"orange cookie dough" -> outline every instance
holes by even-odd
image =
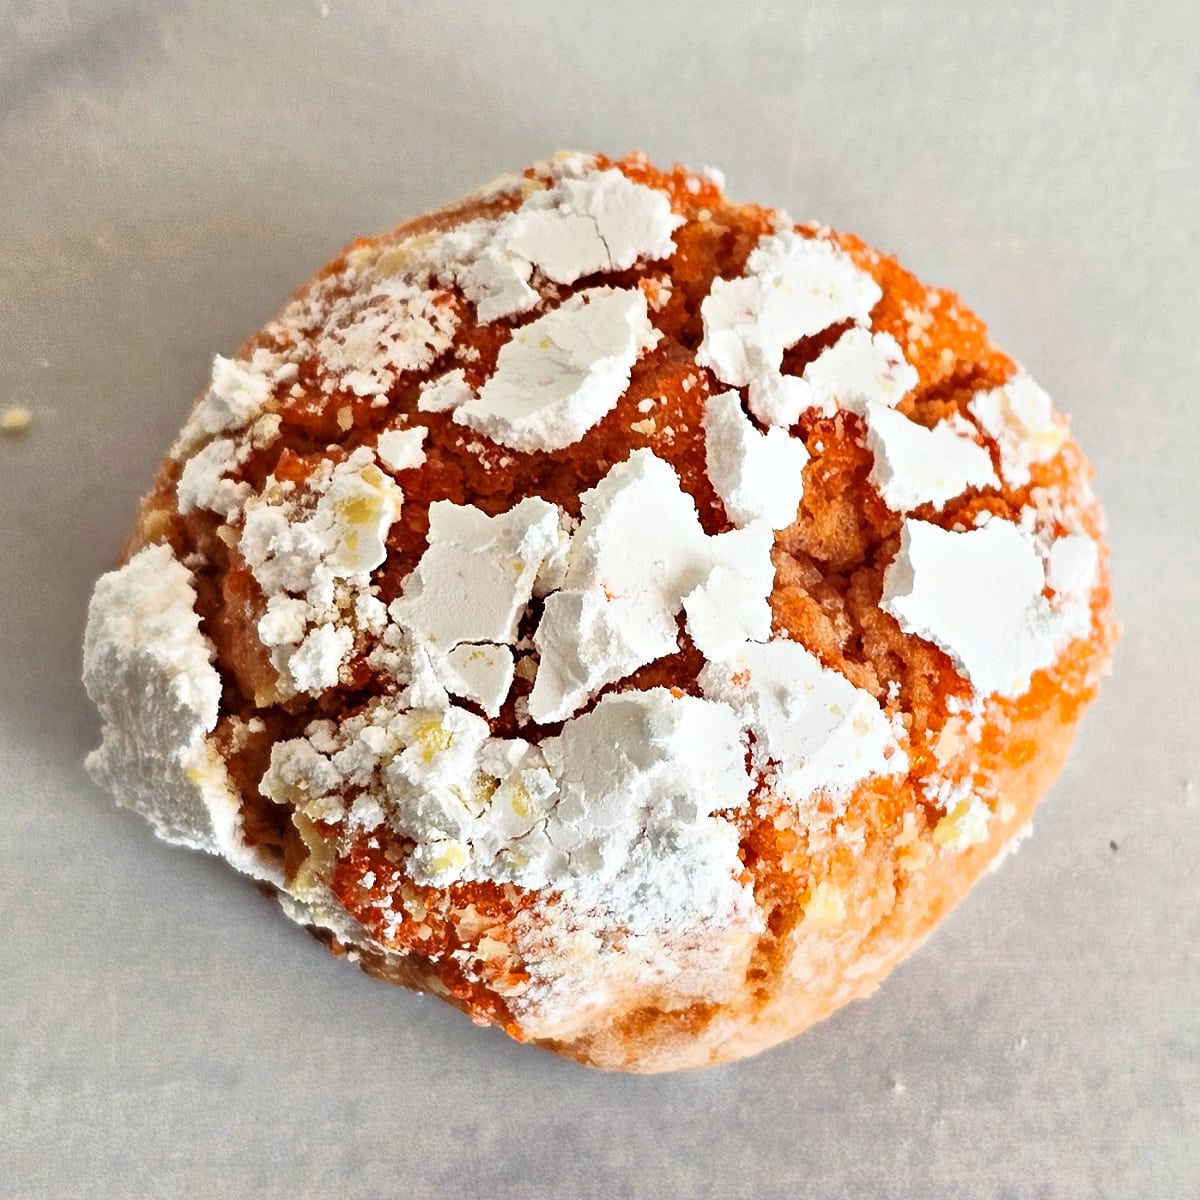
[[[572,153],[501,179],[462,201],[350,246],[214,374],[144,502],[121,567],[98,582],[88,618],[84,679],[105,720],[91,772],[169,840],[215,852],[276,891],[286,912],[377,977],[437,994],[476,1020],[595,1066],[649,1072],[715,1064],[766,1049],[874,988],[1021,833],[1062,763],[1115,642],[1101,509],[1089,489],[1090,468],[1045,393],[989,341],[985,327],[951,292],[932,289],[854,237],[725,198],[719,174]]]

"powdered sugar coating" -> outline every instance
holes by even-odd
[[[425,454],[423,444],[427,431],[422,425],[401,429],[388,429],[379,435],[376,445],[376,454],[383,466],[393,473],[416,469],[425,463]]]
[[[736,392],[726,392],[709,398],[705,411],[706,461],[708,474],[732,522],[740,527],[754,520],[764,520],[773,529],[784,528],[794,521],[803,491],[803,470],[810,456],[802,441],[791,437],[782,429],[773,428],[764,433],[759,432],[745,414]]]
[[[974,440],[974,428],[961,419],[948,419],[929,429],[881,403],[867,406],[867,444],[875,458],[870,478],[889,507],[898,512],[905,512],[926,505],[940,510],[947,501],[970,489],[999,488],[988,451]]]
[[[493,718],[497,716],[510,689],[514,675],[514,661],[510,647],[488,643],[460,643],[446,653],[443,677],[448,693],[478,703],[486,716]]]
[[[207,438],[246,427],[262,410],[272,393],[271,368],[277,365],[269,355],[261,354],[249,362],[239,362],[219,355],[214,358],[209,388],[194,409],[172,453],[180,457],[192,451]]]
[[[419,410],[425,412],[451,412],[472,398],[473,394],[465,379],[465,374],[461,368],[457,368],[422,385],[417,404]]]
[[[758,576],[765,576],[765,565],[758,572],[736,571],[718,564],[683,600],[687,631],[695,647],[710,661],[722,660],[738,649],[747,640],[765,642],[771,636],[771,610]]]
[[[886,572],[881,607],[895,616],[906,631],[930,640],[947,652],[979,693],[1015,697],[1029,689],[1032,673],[1053,663],[1065,642],[1086,632],[1089,619],[1086,600],[1092,577],[1085,566],[1075,569],[1076,561],[1089,559],[1092,574],[1097,560],[1073,540],[1058,555],[1057,577],[1063,582],[1064,569],[1075,589],[1054,606],[1042,595],[1047,583],[1047,568],[1032,537],[1011,521],[994,518],[975,530],[956,532],[910,518],[903,525],[899,552]]]
[[[383,820],[418,844],[408,866],[417,880],[440,886],[462,879],[506,880],[534,889],[553,889],[616,918],[635,931],[663,928],[680,919],[727,919],[753,910],[739,876],[736,829],[712,814],[744,806],[750,788],[737,718],[726,705],[657,689],[605,697],[591,713],[567,722],[560,734],[537,747],[521,740],[489,739],[487,723],[461,709],[405,710],[383,702],[336,728],[328,744],[310,737],[276,745],[262,790],[277,801],[295,803],[313,818],[363,820],[342,807],[347,786],[364,788],[370,803],[355,802],[369,824]]]
[[[705,695],[728,703],[756,736],[756,754],[760,769],[772,772],[774,789],[799,803],[818,791],[842,798],[867,777],[904,771],[907,765],[892,728],[876,700],[836,672],[823,667],[816,657],[798,643],[780,640],[764,644],[746,643],[721,661],[710,662],[699,675]]]
[[[455,278],[475,306],[480,323],[525,313],[539,305],[540,293],[530,282],[535,270],[552,282],[568,284],[593,273],[626,269],[639,259],[667,258],[675,248],[670,233],[681,224],[663,193],[636,183],[615,169],[595,171],[587,160],[557,165],[557,179],[549,189],[534,189],[521,206],[495,223],[475,222],[444,235],[432,252],[443,278]]]
[[[871,309],[881,296],[879,285],[833,244],[821,238],[807,238],[790,230],[763,239],[748,259],[745,276],[736,280],[716,280],[702,307],[705,335],[696,359],[726,383],[739,387],[748,385],[763,372],[778,372],[784,350],[802,339],[846,320],[868,321]]]
[[[179,512],[185,515],[199,509],[206,509],[221,514],[226,521],[234,521],[252,494],[250,486],[243,481],[236,481],[230,478],[244,462],[250,448],[246,443],[241,444],[230,438],[215,438],[185,462],[177,486]]]
[[[968,407],[982,428],[996,443],[999,451],[1001,470],[1007,483],[1013,487],[1022,487],[1031,481],[1030,467],[1055,457],[1067,437],[1065,430],[1056,418],[1049,395],[1027,375],[1019,374],[1001,387],[977,393]]]
[[[430,507],[429,546],[415,572],[408,578],[403,595],[391,604],[391,618],[443,653],[462,642],[514,643],[518,621],[531,597],[542,563],[558,548],[561,514],[557,507],[537,498],[529,498],[507,513],[491,518],[477,508],[438,501]]]
[[[99,579],[90,603],[84,649],[84,682],[104,721],[102,745],[88,757],[88,772],[123,804],[145,816],[164,840],[222,855],[240,869],[261,878],[279,879],[269,863],[246,845],[241,832],[240,798],[227,777],[224,763],[205,738],[216,725],[222,681],[212,662],[214,649],[199,627],[192,576],[165,544],[141,549],[123,567]]]
[[[1046,559],[1046,580],[1049,587],[1061,596],[1086,596],[1094,581],[1098,567],[1099,553],[1096,543],[1089,537],[1079,534],[1070,534],[1055,539],[1051,544]]]
[[[401,510],[400,488],[376,466],[372,450],[362,446],[344,462],[315,473],[307,482],[308,495],[316,501],[310,512],[298,506],[288,490],[278,485],[251,499],[244,508],[238,549],[268,600],[257,631],[279,675],[279,689],[283,695],[324,690],[337,684],[340,666],[355,640],[340,614],[368,584],[370,573],[387,558],[386,534]]]
[[[348,321],[340,310],[333,311],[316,344],[325,375],[322,387],[329,392],[337,386],[359,396],[384,395],[401,374],[427,369],[451,344],[460,319],[444,293],[431,292],[423,286],[405,279],[384,277],[367,293]]]
[[[702,529],[692,499],[681,490],[676,472],[649,450],[637,450],[582,498],[583,521],[573,540],[563,589],[548,598],[534,638],[541,660],[528,708],[535,721],[544,723],[570,716],[600,688],[677,649],[676,617],[686,597],[706,580],[715,566],[723,566],[742,578],[765,601],[773,579],[770,530],[763,521],[709,538]]]
[[[741,882],[736,829],[713,815],[716,810],[741,808],[750,790],[737,719],[726,706],[657,689],[608,696],[590,713],[567,723],[560,735],[542,744],[547,764],[560,781],[559,798],[546,829],[547,840],[566,854],[564,869],[590,904],[618,911],[635,931],[666,926],[679,920],[726,919],[750,901]]]
[[[502,444],[523,451],[561,449],[574,443],[614,407],[627,386],[637,356],[656,343],[658,336],[648,319],[645,295],[638,289],[592,288],[577,294],[560,306],[517,331],[501,350],[496,371],[476,397],[454,408],[453,419]]]
[[[659,191],[633,182],[616,169],[588,173],[584,178],[564,178],[553,188],[536,192],[501,226],[501,237],[507,249],[529,260],[541,273],[554,282],[568,284],[592,273],[627,269],[640,258],[651,260],[669,257],[675,248],[671,234],[684,220],[672,213],[668,198]]]
[[[842,335],[835,344],[818,355],[804,370],[803,379],[812,390],[811,404],[829,416],[838,408],[863,414],[869,404],[892,408],[917,384],[918,375],[891,334],[871,331],[868,327],[856,326]]]
[[[808,238],[786,229],[761,240],[749,258],[744,276],[733,280],[716,279],[702,306],[704,337],[697,354],[697,363],[711,369],[722,382],[738,387],[749,386],[751,411],[764,422],[788,428],[812,401],[803,382],[779,374],[784,351],[800,340],[845,321],[868,322],[871,310],[882,294],[876,281],[833,244],[819,237]]]

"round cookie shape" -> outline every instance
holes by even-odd
[[[232,358],[221,358],[145,501],[121,567],[99,580],[90,606],[83,674],[105,724],[90,772],[168,840],[216,853],[275,890],[285,911],[377,977],[437,994],[483,1023],[596,1066],[650,1072],[713,1064],[761,1051],[873,989],[1020,835],[1060,766],[1115,641],[1102,513],[1088,486],[1090,468],[1045,392],[989,341],[985,327],[952,293],[930,288],[854,237],[725,198],[720,173],[570,153],[502,178],[460,202],[349,246]]]

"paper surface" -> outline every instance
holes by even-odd
[[[0,5],[0,404],[29,407],[29,429],[0,436],[0,891],[0,1193],[6,1196],[546,1197],[1185,1197],[1200,1194],[1200,696],[1200,469],[1195,309],[1200,264],[1199,21],[1193,4],[931,4],[525,3],[69,2]],[[328,954],[226,867],[164,845],[87,781],[81,764],[99,729],[78,680],[85,605],[94,578],[115,560],[135,508],[218,351],[229,353],[338,247],[566,145],[724,167],[730,193],[852,230],[968,302],[1072,417],[1110,516],[1118,613],[1126,628],[1114,672],[1028,842],[874,995],[780,1049],[733,1067],[657,1080],[601,1075],[478,1029],[439,1003],[377,984]]]

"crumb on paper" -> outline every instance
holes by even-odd
[[[10,434],[19,433],[27,429],[32,420],[32,414],[29,409],[22,406],[9,406],[0,413],[0,431]]]
[[[905,1085],[898,1077],[893,1076],[890,1081],[890,1090],[895,1095],[903,1095],[907,1090]]]

